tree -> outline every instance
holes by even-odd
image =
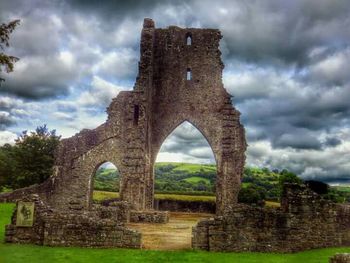
[[[54,153],[59,143],[60,136],[57,136],[55,130],[49,131],[46,125],[40,126],[33,132],[29,133],[25,131],[17,138],[13,146],[7,144],[1,147],[0,148],[0,179],[0,187],[8,187],[13,189],[25,187],[34,184],[41,183],[47,179],[52,173],[54,162]]]
[[[315,192],[320,195],[324,195],[328,193],[330,188],[328,184],[319,181],[311,180],[307,180],[309,181],[305,181],[305,183],[309,188]]]
[[[281,188],[283,187],[284,183],[289,183],[302,184],[302,180],[295,174],[284,169],[283,169],[281,173],[280,174],[279,180],[279,184]]]
[[[238,202],[253,205],[260,205],[260,206],[264,204],[264,202],[266,195],[266,191],[264,188],[254,185],[249,185],[246,187],[241,188],[241,189],[238,195]]]
[[[2,52],[5,48],[5,47],[9,47],[9,42],[10,34],[15,30],[16,26],[20,24],[20,20],[15,20],[8,23],[9,24],[2,23],[0,26],[0,47],[1,51],[0,56],[0,73],[4,68],[7,73],[8,73],[12,72],[14,67],[14,63],[18,61],[20,59],[14,56],[8,55]],[[2,78],[0,78],[0,83],[5,80]]]

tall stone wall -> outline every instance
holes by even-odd
[[[335,204],[322,199],[315,193],[303,187],[295,185],[290,185],[285,188],[284,195],[281,202],[282,206],[280,209],[251,207],[246,205],[236,205],[231,211],[224,215],[208,220],[204,220],[198,223],[193,229],[193,248],[203,249],[213,251],[248,251],[271,252],[292,252],[315,248],[339,246],[350,246],[350,206]]]
[[[207,139],[213,151],[217,164],[216,197],[216,213],[222,214],[236,203],[244,165],[246,144],[244,130],[239,120],[240,114],[232,105],[231,97],[223,87],[222,78],[223,64],[220,57],[219,42],[222,37],[220,31],[212,29],[181,28],[174,26],[164,29],[156,28],[152,19],[145,19],[141,35],[139,71],[133,91],[122,91],[112,101],[107,110],[108,118],[105,123],[93,130],[83,130],[74,136],[61,141],[56,154],[55,163],[55,172],[44,184],[6,196],[0,196],[0,200],[18,200],[27,192],[38,193],[45,202],[56,209],[82,211],[91,209],[92,203],[93,177],[100,164],[109,161],[117,166],[121,176],[120,191],[121,199],[130,203],[133,208],[141,211],[153,208],[154,192],[154,164],[161,145],[169,134],[179,125],[185,121],[192,123]],[[187,45],[187,38],[191,38],[191,44]],[[189,71],[192,78],[186,79]]]

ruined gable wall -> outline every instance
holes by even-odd
[[[207,139],[213,150],[217,163],[217,213],[221,214],[236,203],[245,159],[246,145],[243,128],[239,120],[240,113],[232,106],[230,96],[223,87],[222,80],[223,64],[220,57],[219,42],[222,34],[216,29],[183,29],[173,26],[166,29],[155,28],[153,20],[145,19],[141,35],[139,71],[133,91],[121,92],[108,108],[108,121],[94,130],[84,130],[72,137],[61,141],[56,156],[55,173],[48,181],[36,188],[43,199],[56,208],[79,210],[91,208],[92,177],[97,167],[105,161],[112,161],[121,172],[121,199],[130,202],[136,210],[152,209],[154,196],[154,163],[161,145],[165,139],[178,125],[187,120],[197,127]],[[191,45],[186,45],[186,37],[189,33],[193,39]],[[187,69],[191,69],[192,79],[186,80]]]
[[[244,153],[246,148],[243,128],[239,121],[240,113],[232,106],[231,97],[223,87],[222,78],[223,63],[220,56],[219,43],[222,36],[219,30],[213,29],[205,29],[181,28],[173,26],[166,29],[155,29],[154,36],[153,78],[150,122],[151,138],[150,150],[151,166],[153,166],[161,145],[169,134],[184,121],[189,121],[204,135],[212,148],[217,164],[217,212],[221,213],[232,204],[236,202],[245,159]],[[191,36],[191,45],[187,45],[186,40],[187,36]],[[187,80],[187,70],[191,71],[191,79]],[[149,181],[152,182],[152,175]]]

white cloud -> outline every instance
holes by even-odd
[[[341,85],[346,82],[350,81],[350,76],[348,70],[350,66],[350,48],[336,52],[330,55],[310,66],[310,73],[309,78],[315,79],[323,84],[334,85]]]
[[[93,68],[93,73],[96,74],[105,76],[114,77],[119,80],[126,79],[133,77],[136,77],[137,64],[138,60],[138,56],[135,50],[128,48],[124,48],[122,49],[116,50],[101,55],[101,59]]]
[[[88,106],[105,107],[111,102],[112,98],[116,97],[121,90],[126,90],[127,88],[120,86],[116,85],[101,78],[97,76],[94,76],[92,81],[91,84],[91,89],[82,93],[78,99],[77,101],[80,105],[84,106]]]
[[[0,146],[1,146],[7,143],[12,144],[14,144],[14,140],[18,137],[17,136],[15,133],[8,131],[0,131]]]

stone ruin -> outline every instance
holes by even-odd
[[[334,256],[330,258],[329,262],[332,263],[350,263],[350,253],[345,253],[341,254],[337,254]]]
[[[193,248],[220,251],[277,251],[288,252],[318,247],[350,245],[350,210],[348,206],[341,206],[324,201],[308,190],[290,187],[286,188],[281,209],[272,210],[236,204],[244,167],[246,145],[244,129],[239,120],[240,113],[232,106],[231,97],[223,87],[222,78],[223,64],[220,55],[219,42],[222,37],[219,30],[209,29],[182,28],[171,26],[166,29],[155,28],[154,21],[145,18],[141,35],[139,71],[133,91],[121,91],[107,108],[108,118],[105,123],[93,130],[84,130],[72,137],[61,141],[56,154],[54,174],[42,184],[17,190],[9,194],[0,195],[2,201],[25,201],[34,203],[35,207],[32,227],[18,226],[15,209],[10,225],[6,227],[6,242],[31,243],[54,246],[120,247],[141,248],[141,234],[124,226],[128,222],[147,222],[166,223],[169,217],[167,212],[154,210],[154,164],[162,143],[175,128],[185,121],[190,122],[205,136],[213,151],[217,166],[216,191],[216,215],[213,219],[200,221],[193,229]],[[92,203],[93,177],[98,167],[108,161],[116,164],[120,173],[120,201],[113,202],[106,206],[97,205]]]
[[[192,247],[212,251],[246,251],[269,252],[295,252],[315,248],[319,248],[339,246],[350,246],[350,205],[338,204],[322,199],[320,196],[303,185],[289,184],[285,184],[283,191],[280,208],[256,207],[236,203],[235,207],[223,216],[218,216],[212,219],[200,221],[193,230]]]

